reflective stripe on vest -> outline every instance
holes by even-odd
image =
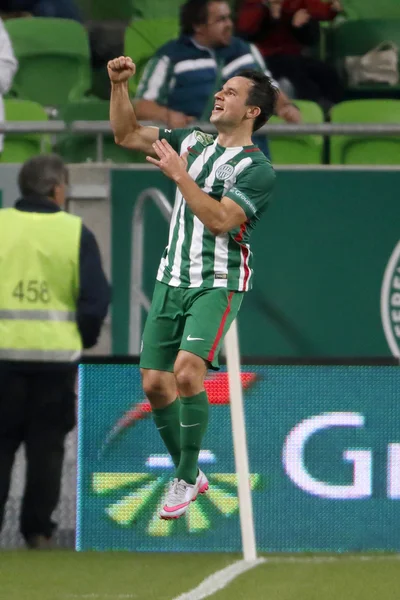
[[[49,362],[73,362],[78,360],[81,355],[81,351],[57,350],[36,350],[16,349],[0,348],[0,360],[32,361]]]
[[[76,320],[76,313],[72,311],[43,310],[0,310],[0,319],[9,320],[38,320],[42,321],[73,322]]]

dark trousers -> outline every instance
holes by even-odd
[[[267,64],[275,79],[287,78],[293,85],[298,99],[310,100],[322,104],[334,104],[340,102],[343,98],[344,90],[339,75],[333,67],[315,58],[301,55],[276,55],[267,57]]]
[[[24,445],[27,464],[26,481],[20,519],[20,531],[26,540],[39,534],[50,538],[55,527],[51,517],[59,501],[65,437],[75,424],[75,387],[76,369],[65,371],[33,371],[4,368],[0,367],[0,530],[3,521],[4,509],[9,490],[11,473],[16,452],[20,445]]]

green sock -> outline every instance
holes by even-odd
[[[201,444],[207,427],[208,421],[209,404],[206,391],[203,391],[198,394],[191,397],[181,397],[180,418],[180,426],[181,458],[176,473],[176,477],[190,484],[196,483],[198,456],[201,448]]]
[[[171,457],[176,468],[178,467],[180,460],[181,453],[180,446],[180,402],[178,398],[173,403],[161,409],[153,409],[153,418],[160,435]]]

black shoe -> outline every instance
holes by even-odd
[[[47,537],[43,535],[37,534],[39,535],[33,535],[26,539],[26,544],[29,549],[42,550],[49,550],[53,549],[52,539]]]

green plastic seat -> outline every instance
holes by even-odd
[[[346,74],[344,63],[346,56],[361,56],[373,49],[383,42],[394,42],[400,49],[400,19],[391,18],[393,19],[374,19],[350,20],[341,23],[332,30],[332,57],[336,64],[344,79],[346,79]],[[390,86],[373,82],[364,84],[348,89],[385,91],[391,94],[396,93],[400,86]]]
[[[81,99],[91,88],[91,73],[89,40],[86,30],[80,23],[65,19],[41,18],[20,18],[7,20],[5,25],[11,38],[15,53],[19,61],[19,68],[14,79],[12,91],[19,97],[37,102],[45,106],[60,106],[66,103]]]
[[[334,55],[339,58],[352,55],[362,55],[366,53],[383,41],[391,41],[397,43],[400,47],[400,20],[394,19],[363,19],[355,21],[345,21],[341,23],[335,28],[334,35]]]
[[[180,7],[186,0],[153,0],[150,2],[147,0],[134,0],[133,5],[133,17],[136,19],[145,19],[176,18],[179,14]]]
[[[51,148],[50,139],[48,135],[32,134],[24,133],[26,134],[6,134],[5,139],[4,148],[0,158],[0,163],[22,163],[32,157],[44,152],[49,152]],[[37,103],[25,100],[13,99],[5,99],[5,115],[6,121],[48,121],[48,116],[44,108]]]
[[[400,165],[400,137],[388,137],[332,136],[330,144],[330,164],[365,165]],[[399,124],[400,120],[400,100],[354,100],[338,104],[331,111],[331,123],[387,123]]]
[[[379,0],[379,2],[370,2],[366,0],[342,0],[342,4],[345,14],[348,19],[376,19],[381,18],[385,19],[396,18],[400,18],[400,4],[398,0]]]
[[[323,159],[323,136],[298,135],[281,137],[268,136],[272,162],[279,165],[298,164],[321,164]],[[294,101],[301,111],[302,123],[319,124],[324,122],[324,117],[323,112],[320,106],[314,102],[303,100]],[[282,119],[274,116],[269,121],[270,125],[285,123]]]
[[[93,20],[118,20],[143,19],[176,18],[179,14],[179,8],[186,0],[149,0],[118,0],[114,3],[109,0],[78,0],[78,3],[84,15]],[[229,0],[229,3],[234,7],[236,0]]]
[[[70,163],[95,162],[97,159],[97,138],[96,134],[79,134],[67,133],[59,136],[55,149],[63,157],[65,161]],[[59,119],[63,120],[67,123],[75,121],[109,121],[109,102],[101,100],[87,100],[66,105],[59,110]],[[114,138],[112,134],[107,134],[103,136],[103,160],[118,163],[130,163],[145,162],[145,154],[125,149],[115,144]]]
[[[178,18],[161,18],[159,19],[151,19],[132,21],[126,30],[125,37],[124,52],[126,56],[130,56],[136,65],[136,76],[130,79],[129,88],[132,95],[134,95],[144,69],[148,61],[162,45],[177,37],[179,32]]]

